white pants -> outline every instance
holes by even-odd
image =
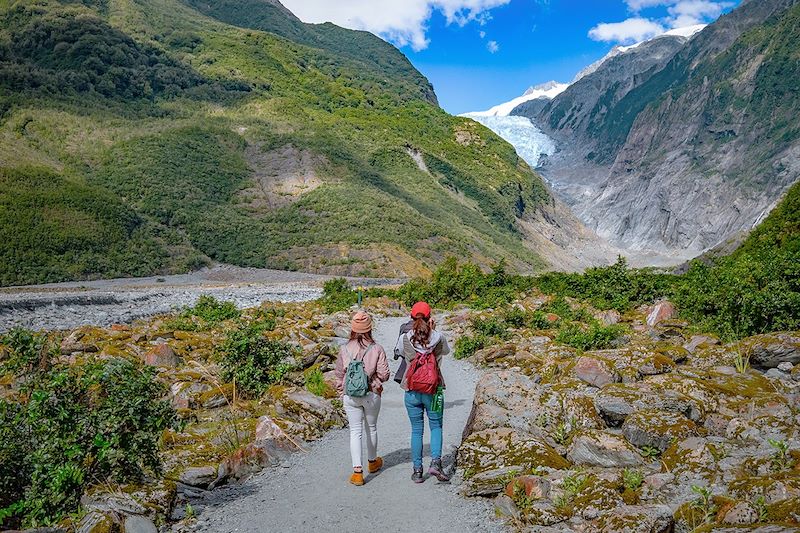
[[[377,421],[381,404],[381,397],[372,391],[363,397],[351,397],[345,394],[343,398],[343,404],[348,420],[350,431],[350,444],[353,467],[362,467],[362,437],[366,437],[367,455],[368,460],[375,460],[377,456],[378,437],[377,432]]]

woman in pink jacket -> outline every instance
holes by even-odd
[[[335,367],[336,387],[341,396],[350,429],[350,443],[353,472],[349,481],[355,485],[364,485],[362,462],[362,436],[366,431],[368,465],[369,473],[376,473],[383,465],[383,459],[377,455],[377,419],[380,411],[383,383],[389,379],[389,367],[384,348],[375,342],[372,335],[372,319],[366,312],[358,311],[351,319],[351,331],[349,341],[340,348]],[[351,397],[344,393],[344,380],[347,367],[353,359],[363,360],[365,372],[369,380],[369,390],[364,397]]]

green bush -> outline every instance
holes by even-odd
[[[228,334],[220,349],[220,362],[223,370],[222,377],[227,381],[235,381],[237,389],[241,391],[243,396],[254,398],[260,396],[270,385],[281,381],[293,366],[286,361],[296,355],[295,348],[285,342],[264,338],[263,333],[266,329],[263,323],[256,322],[242,325]]]
[[[56,367],[48,371],[30,375],[26,385],[27,399],[19,405],[0,399],[0,417],[2,437],[0,441],[0,486],[4,489],[0,494],[2,525],[32,527],[55,523],[64,515],[77,510],[82,492],[88,483],[139,481],[147,473],[157,473],[160,467],[158,452],[161,432],[174,422],[174,411],[169,402],[163,399],[166,389],[155,378],[155,370],[120,359],[69,367]]]
[[[465,335],[458,338],[455,343],[453,355],[455,359],[462,359],[470,357],[476,353],[477,351],[486,347],[490,340],[481,335],[471,336]]]
[[[54,346],[48,346],[47,337],[43,334],[37,333],[21,328],[14,328],[4,335],[0,336],[0,345],[5,346],[5,350],[0,350],[0,374],[7,372],[15,374],[30,372],[42,366],[46,367],[53,352]]]
[[[509,333],[508,334],[506,323],[495,317],[488,318],[476,318],[471,321],[471,328],[480,336],[488,337],[507,338]]]
[[[556,341],[573,347],[580,350],[606,349],[612,347],[615,340],[624,334],[624,328],[618,325],[607,326],[603,326],[598,323],[594,322],[588,325],[577,323],[568,323],[560,329],[556,337]]]
[[[500,306],[515,298],[524,290],[532,286],[532,278],[508,274],[504,261],[497,264],[490,273],[485,273],[477,266],[471,263],[459,264],[456,258],[450,257],[435,270],[430,280],[416,279],[409,281],[398,289],[397,296],[408,305],[423,299],[434,306],[448,308],[458,304],[467,304],[477,309]]]
[[[327,397],[331,395],[332,391],[331,387],[325,382],[323,374],[319,367],[313,367],[305,372],[305,387],[311,393],[321,397]]]
[[[614,309],[623,312],[643,304],[647,304],[669,295],[675,276],[660,273],[647,269],[629,269],[624,257],[619,257],[615,264],[607,267],[588,268],[583,274],[573,273],[547,273],[536,278],[536,285],[543,292],[563,297],[567,296],[587,302],[599,309]],[[559,312],[553,311],[563,317]]]
[[[350,287],[346,279],[342,278],[335,278],[325,282],[323,286],[323,294],[321,302],[327,313],[331,313],[348,309],[358,302],[358,293]]]
[[[502,320],[508,327],[521,328],[527,325],[532,320],[532,316],[523,309],[515,308],[510,308],[504,312]]]

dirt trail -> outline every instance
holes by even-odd
[[[386,462],[382,472],[367,477],[367,483],[362,487],[352,486],[346,481],[350,473],[349,434],[347,429],[332,431],[324,438],[308,446],[308,451],[295,454],[283,467],[267,469],[241,486],[218,489],[207,494],[207,498],[193,505],[198,513],[196,530],[216,532],[257,532],[270,531],[291,532],[363,530],[425,532],[476,532],[503,531],[503,525],[496,519],[488,501],[465,499],[458,495],[456,484],[439,484],[431,477],[419,486],[409,480],[412,469],[409,450],[410,428],[403,402],[403,391],[391,380],[386,384],[378,426],[379,452]],[[444,461],[447,468],[451,468],[454,454],[471,407],[478,371],[468,363],[458,361],[446,356],[442,368],[448,383],[444,424]],[[375,330],[377,339],[390,353],[403,318],[378,319]],[[429,451],[426,443],[425,470],[429,463]],[[390,354],[390,365],[393,372],[397,367]],[[429,436],[426,423],[425,443]]]

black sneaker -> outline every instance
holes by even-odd
[[[423,471],[422,467],[417,468],[415,467],[412,474],[411,478],[413,482],[418,483],[423,483],[424,481]]]
[[[450,477],[446,475],[440,459],[431,460],[431,464],[429,470],[429,474],[437,478],[438,481],[442,483],[447,483],[450,481]]]

